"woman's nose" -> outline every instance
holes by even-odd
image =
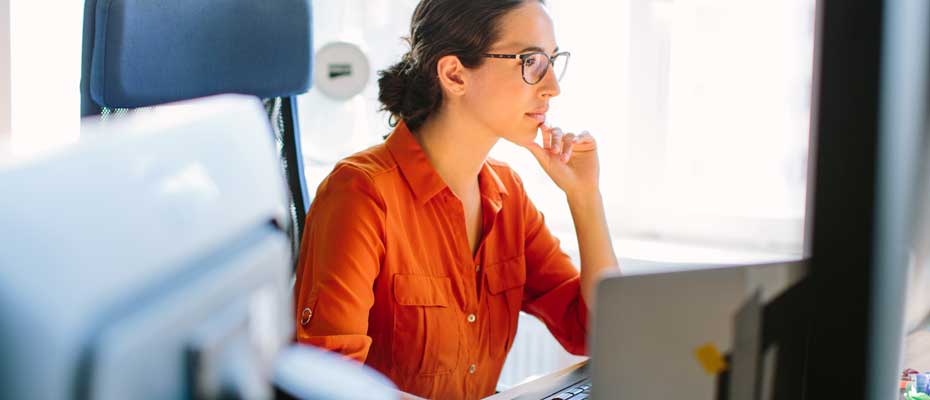
[[[545,76],[543,78],[539,83],[540,87],[540,95],[543,97],[554,97],[560,95],[560,85],[554,71],[550,66],[546,72]]]

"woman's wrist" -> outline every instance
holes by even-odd
[[[572,205],[587,206],[594,202],[601,202],[601,194],[598,187],[594,187],[592,188],[587,188],[583,190],[577,190],[565,191],[566,198],[570,206]]]

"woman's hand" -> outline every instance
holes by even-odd
[[[530,151],[553,181],[565,192],[573,220],[578,241],[580,261],[581,294],[586,304],[593,305],[595,287],[601,275],[607,270],[617,270],[617,259],[614,253],[598,183],[599,165],[594,138],[586,132],[576,135],[569,133],[564,134],[559,128],[551,128],[544,125],[542,129],[543,147],[534,142],[524,146]]]
[[[533,155],[545,171],[558,187],[569,196],[591,193],[597,193],[599,189],[598,184],[599,165],[595,140],[586,130],[579,134],[565,133],[559,128],[541,125],[543,146],[533,142],[525,146]]]

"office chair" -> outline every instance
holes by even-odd
[[[81,84],[81,115],[112,119],[138,108],[150,107],[165,103],[223,93],[251,94],[262,99],[275,135],[283,172],[289,189],[290,211],[289,231],[295,264],[309,203],[302,156],[296,96],[307,91],[312,83],[312,9],[310,0],[85,0]]]

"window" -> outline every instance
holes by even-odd
[[[584,4],[562,0],[549,1],[561,47],[573,52],[572,64],[562,83],[562,96],[553,100],[549,120],[569,130],[589,130],[598,138],[601,167],[601,184],[611,230],[620,257],[675,260],[659,242],[743,253],[743,257],[728,258],[719,251],[692,251],[678,245],[682,252],[719,260],[751,258],[780,258],[801,255],[802,248],[813,46],[814,0],[765,1],[759,0],[632,0]],[[574,231],[564,199],[517,146],[502,144],[491,155],[509,161],[521,173],[534,200],[547,215],[550,226],[564,238],[567,247],[574,245]],[[597,30],[581,28],[597,25]]]
[[[25,158],[63,144],[72,143],[78,139],[80,115],[80,90],[82,24],[84,1],[69,1],[49,7],[41,2],[22,0],[9,1],[9,26],[10,53],[0,57],[9,57],[11,80],[10,93],[11,139],[8,149],[14,159]],[[0,140],[8,133],[0,131]]]
[[[668,257],[667,251],[655,243],[678,243],[686,254],[722,254],[708,249],[732,250],[765,258],[799,256],[802,246],[812,62],[814,0],[630,0],[581,4],[564,0],[548,0],[561,47],[573,52],[572,63],[562,83],[562,95],[552,101],[549,121],[568,130],[589,130],[598,138],[601,161],[601,185],[611,229],[620,257],[647,258]],[[378,142],[390,130],[385,113],[378,113],[376,72],[396,62],[407,48],[399,37],[406,35],[415,1],[375,1],[315,2],[316,47],[338,39],[362,45],[371,59],[370,83],[362,94],[346,102],[334,101],[312,90],[299,101],[311,188],[322,179],[339,159]],[[563,196],[524,149],[502,141],[490,155],[511,164],[522,176],[528,191],[570,253],[577,253],[572,221]]]

